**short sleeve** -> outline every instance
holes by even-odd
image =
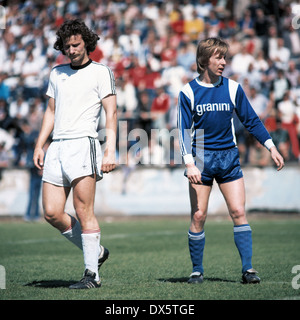
[[[53,69],[50,74],[48,86],[46,93],[47,96],[51,98],[55,98],[55,90],[54,81],[55,73],[54,69]]]
[[[99,96],[100,100],[101,100],[107,96],[112,94],[115,95],[116,93],[115,83],[115,79],[113,73],[109,67],[105,66],[104,67],[100,81],[99,92]]]

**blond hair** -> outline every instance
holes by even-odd
[[[228,44],[223,40],[219,38],[208,38],[201,41],[200,41],[197,47],[196,61],[197,67],[197,71],[199,74],[203,73],[209,62],[210,57],[215,53],[218,53],[225,56],[228,50]]]

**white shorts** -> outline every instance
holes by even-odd
[[[101,164],[102,162],[102,156],[100,143],[98,139],[87,137],[82,137],[84,138],[53,140],[49,147],[46,154],[42,180],[55,185],[67,187],[71,187],[71,183],[77,178],[91,175],[95,173],[98,181],[102,178]]]

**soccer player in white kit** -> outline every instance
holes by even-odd
[[[80,20],[67,20],[57,32],[57,38],[54,48],[60,51],[70,59],[70,64],[57,65],[51,71],[47,94],[49,101],[45,112],[41,130],[35,147],[33,161],[37,168],[43,168],[43,207],[46,221],[56,228],[69,240],[83,251],[85,269],[83,277],[78,283],[71,285],[69,289],[87,289],[101,286],[99,268],[108,257],[109,251],[100,244],[100,228],[94,213],[94,201],[96,184],[102,177],[102,173],[109,173],[116,168],[115,151],[117,123],[115,82],[113,74],[107,66],[93,61],[89,58],[89,53],[94,50],[99,37]],[[106,147],[102,158],[102,153],[97,131],[100,114],[102,106],[105,112],[106,120]],[[65,203],[72,188],[73,190],[73,203],[77,219],[65,212]],[[53,131],[53,136],[44,161],[44,145]]]

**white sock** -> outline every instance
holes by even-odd
[[[78,221],[78,220],[71,216],[72,222],[70,228],[63,232],[62,233],[63,236],[74,244],[80,249],[82,250],[83,249],[82,245],[82,241],[81,234],[82,233],[80,224]]]
[[[95,281],[99,281],[98,264],[98,259],[100,252],[100,230],[99,232],[89,233],[83,233],[81,234],[83,250],[85,269],[88,269],[93,272],[97,274],[96,275]]]

